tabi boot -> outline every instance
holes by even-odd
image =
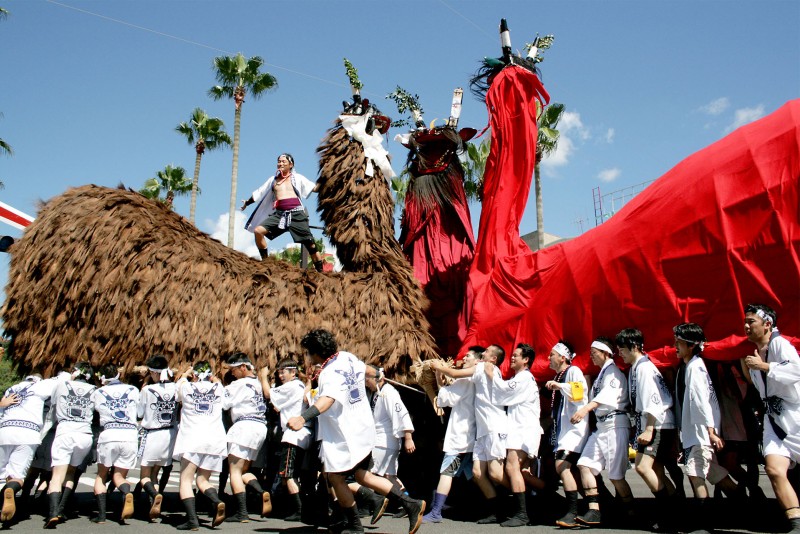
[[[441,516],[442,509],[447,499],[447,495],[439,493],[435,493],[431,509],[423,518],[423,523],[438,523],[442,521],[442,514]]]
[[[409,523],[409,529],[408,534],[415,534],[422,522],[425,509],[425,501],[413,499],[406,494],[402,493],[396,488],[393,487],[388,498],[391,500],[399,500],[399,504],[408,515]]]
[[[161,514],[161,509],[163,501],[163,495],[156,490],[152,481],[149,481],[142,486],[144,492],[149,496],[151,503],[148,518],[149,522],[154,522]]]
[[[225,504],[219,497],[216,488],[209,488],[202,493],[208,498],[211,503],[211,511],[209,515],[212,519],[212,528],[217,526],[224,522],[226,517],[226,509]]]
[[[15,493],[21,489],[21,485],[15,481],[9,481],[2,490],[3,500],[2,511],[0,511],[0,520],[4,523],[11,521],[16,513],[16,508]]]
[[[299,493],[295,494],[288,494],[289,510],[289,515],[284,518],[284,521],[297,522],[301,520],[302,506]]]
[[[477,521],[477,524],[481,525],[498,523],[497,509],[499,505],[499,501],[497,497],[486,500],[486,504],[489,509],[494,511],[493,512]]]
[[[102,524],[106,522],[106,513],[107,497],[107,493],[101,493],[95,495],[95,497],[98,509],[98,513],[97,516],[91,519],[91,522],[97,524]]]
[[[196,499],[193,497],[190,498],[182,499],[182,503],[186,512],[186,522],[178,525],[176,530],[195,531],[199,530],[200,525],[196,511]]]
[[[525,492],[513,493],[513,510],[511,516],[506,520],[500,523],[500,527],[517,527],[526,526],[529,522],[526,506]]]
[[[355,505],[349,508],[343,508],[341,509],[346,521],[346,527],[341,532],[341,534],[357,534],[365,532],[362,524],[360,520],[357,506]]]
[[[48,515],[45,521],[44,529],[55,529],[60,520],[58,509],[61,499],[61,492],[55,492],[51,493],[48,493]]]
[[[576,520],[578,504],[578,491],[565,491],[565,494],[567,502],[567,511],[565,515],[556,521],[556,525],[563,528],[573,528],[579,526]]]
[[[233,496],[237,503],[237,512],[226,519],[225,522],[235,522],[246,523],[250,521],[248,514],[247,507],[246,491],[239,493],[234,493]]]
[[[123,502],[120,514],[120,522],[122,523],[134,516],[134,496],[131,492],[130,485],[125,482],[118,487],[123,496]]]
[[[599,508],[593,508],[592,505],[596,505],[599,500],[599,495],[587,495],[586,497],[589,507],[585,514],[577,516],[576,520],[580,525],[592,527],[599,526],[601,521],[601,514]]]

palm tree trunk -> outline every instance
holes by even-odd
[[[233,248],[234,242],[235,213],[236,207],[237,180],[238,174],[239,137],[240,136],[241,106],[237,106],[235,113],[234,131],[233,152],[232,174],[231,181],[231,192],[229,210],[228,247]]]
[[[535,184],[536,206],[537,232],[537,250],[541,250],[544,246],[543,210],[543,205],[541,188],[540,167],[538,160],[535,166]]]
[[[192,186],[190,206],[190,221],[193,225],[195,220],[195,215],[197,195],[202,154],[203,153],[198,150],[196,154],[196,158],[195,167]]]

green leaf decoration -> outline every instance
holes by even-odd
[[[351,86],[355,89],[359,90],[363,88],[363,84],[360,80],[358,76],[358,71],[347,58],[344,58],[344,64],[349,81]]]

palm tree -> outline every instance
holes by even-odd
[[[239,52],[236,56],[222,56],[214,58],[214,64],[216,79],[221,85],[214,86],[209,91],[209,95],[214,99],[230,98],[234,100],[235,106],[234,138],[233,143],[233,156],[229,213],[228,246],[233,247],[237,183],[241,112],[241,107],[248,91],[256,99],[269,90],[277,86],[277,79],[269,73],[262,73],[258,70],[264,63],[262,58],[257,56],[247,59]]]
[[[468,143],[467,146],[466,158],[462,161],[462,166],[464,170],[464,188],[467,200],[471,201],[475,200],[482,201],[483,195],[483,179],[487,160],[489,155],[491,142],[491,137],[488,136],[482,140],[480,144]]]
[[[220,118],[209,118],[205,111],[200,108],[195,108],[189,121],[180,123],[175,130],[184,136],[190,145],[194,145],[196,152],[196,157],[190,204],[190,222],[194,223],[196,204],[200,171],[201,159],[206,149],[210,151],[222,147],[231,145],[231,138],[224,130],[224,123]]]
[[[301,266],[303,251],[300,245],[296,247],[288,247],[281,251],[277,252],[274,256],[278,259],[283,260],[291,264]],[[324,255],[325,249],[324,243],[322,238],[315,239],[316,246],[321,255]]]
[[[540,168],[541,159],[555,153],[560,135],[559,131],[555,129],[565,109],[564,105],[560,103],[554,103],[541,110],[537,119],[537,127],[538,133],[537,138],[536,159],[534,177],[536,201],[538,251],[542,249],[544,245],[543,210],[543,205],[541,189]],[[541,105],[537,103],[537,108]]]
[[[0,155],[4,155],[13,156],[13,151],[11,146],[7,142],[0,138]],[[0,189],[4,189],[4,183],[0,180]],[[0,112],[0,118],[2,115]]]
[[[10,155],[9,156],[13,155],[13,151],[11,147],[7,142],[0,138],[0,154]],[[0,8],[0,20],[7,18],[9,13],[5,8]],[[2,181],[0,181],[0,189],[4,189],[4,185]],[[2,117],[1,113],[0,117]]]
[[[173,201],[175,196],[184,196],[190,193],[193,189],[193,182],[187,178],[185,169],[179,166],[174,168],[172,165],[167,165],[163,171],[158,171],[155,177],[146,180],[144,186],[139,192],[146,197],[152,199],[165,203],[171,209],[173,209]],[[165,193],[165,199],[161,198],[161,193]]]
[[[400,174],[391,179],[391,189],[395,194],[395,208],[402,208],[404,205],[406,195],[410,179],[410,172],[407,167],[402,170]]]

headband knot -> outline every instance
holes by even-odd
[[[565,358],[570,361],[574,358],[575,355],[569,349],[564,343],[558,342],[552,349]]]

